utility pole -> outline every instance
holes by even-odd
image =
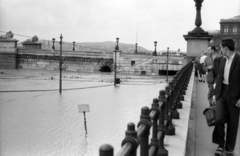
[[[168,82],[168,57],[169,51],[169,47],[167,47],[167,84]]]
[[[62,38],[63,38],[61,33],[60,40],[60,53],[59,62],[60,76],[60,80],[59,84],[60,82],[59,86],[60,84],[59,88],[59,92],[61,95],[62,89]]]
[[[117,45],[116,45],[114,53],[115,53],[115,57],[114,66],[114,72],[115,70],[114,77],[114,86],[116,86],[116,68],[117,70],[116,65],[117,59],[116,54],[117,56],[117,52],[119,49],[118,45],[119,39],[120,38],[116,38]]]

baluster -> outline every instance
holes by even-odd
[[[139,144],[139,140],[137,136],[137,133],[135,129],[135,124],[133,123],[128,123],[127,129],[125,133],[125,138],[122,142],[122,144],[123,150],[119,152],[120,153],[116,156],[125,156],[123,155],[132,156],[136,156],[137,150],[137,148]],[[127,149],[131,149],[128,153],[128,150]],[[125,149],[127,150],[124,150]],[[125,152],[127,153],[124,153]]]
[[[166,131],[166,133],[164,134],[169,135],[175,135],[175,128],[172,122],[173,110],[172,104],[173,102],[173,93],[174,89],[173,86],[173,82],[171,82],[173,81],[169,82],[169,96],[167,100],[167,102],[169,106],[169,121]]]
[[[148,151],[149,141],[149,137],[151,125],[151,121],[149,120],[151,120],[149,115],[150,113],[150,111],[148,107],[142,107],[141,111],[140,122],[138,123],[138,127],[141,127],[139,126],[144,125],[146,128],[143,134],[139,135],[141,136],[137,135],[140,137],[140,155],[143,156],[148,156]]]
[[[170,89],[169,91],[169,86],[166,86],[165,88],[166,102],[165,111],[164,120],[165,118],[165,123],[164,124],[166,129],[168,129],[168,125],[170,120],[169,115],[169,97],[170,93],[169,95]]]
[[[177,78],[173,79],[173,104],[172,102],[173,114],[172,119],[179,119],[180,117],[179,112],[177,110],[177,100],[179,89],[179,77],[175,77]]]
[[[168,156],[168,152],[165,148],[164,145],[165,131],[164,118],[165,112],[164,114],[166,102],[165,96],[165,92],[166,91],[162,90],[161,89],[159,97],[160,111],[159,120],[158,133],[159,145],[158,156]]]
[[[156,113],[154,117],[151,119],[153,120],[152,135],[150,147],[149,154],[151,156],[156,155],[157,152],[159,148],[157,135],[158,131],[158,127],[157,122],[159,118],[160,111],[159,106],[159,101],[156,97],[154,100],[153,98],[152,109],[151,107],[151,112],[152,114],[155,110]]]
[[[112,146],[108,144],[105,144],[101,146],[99,150],[99,155],[102,156],[113,156],[114,155],[114,151]]]

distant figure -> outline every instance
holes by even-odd
[[[212,142],[218,144],[218,147],[215,153],[216,156],[221,156],[224,150],[226,150],[226,156],[233,156],[234,154],[233,152],[235,147],[238,129],[240,109],[240,57],[235,51],[235,44],[233,39],[223,39],[220,44],[221,50],[223,53],[224,58],[221,62],[217,79],[215,91],[216,101],[215,122],[215,126],[212,138]],[[226,133],[225,132],[225,120],[227,125]]]
[[[200,64],[200,60],[197,56],[196,59],[193,61],[191,61],[195,64],[194,65],[196,72],[197,75],[195,76],[197,76],[199,81],[200,81],[200,71],[201,67]]]
[[[206,53],[207,52],[203,51],[200,58],[200,78],[199,82],[205,82],[206,78],[206,73],[203,69],[203,65],[204,61],[207,56],[206,57]]]

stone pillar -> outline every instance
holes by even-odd
[[[183,35],[183,36],[187,42],[187,55],[183,60],[183,65],[185,65],[192,60],[193,60],[197,57],[199,57],[202,51],[207,49],[208,45],[209,47],[209,42],[213,36],[210,35],[200,27],[202,23],[201,18],[201,5],[203,1],[204,0],[193,0],[195,1],[196,11],[196,16],[195,23],[196,27],[186,35]]]
[[[26,42],[21,43],[23,44],[23,48],[28,49],[42,49],[42,43],[36,43]]]
[[[0,69],[16,69],[17,67],[17,44],[18,40],[10,38],[2,38],[4,39],[0,39]]]
[[[38,38],[36,34],[35,36],[34,36],[30,39],[25,40],[27,41],[22,42],[23,46],[23,48],[30,49],[42,49],[42,43],[40,43],[38,42]]]

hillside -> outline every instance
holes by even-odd
[[[78,51],[111,51],[115,50],[116,42],[108,41],[104,41],[106,42],[79,42],[75,43],[75,50]],[[119,43],[119,50],[126,53],[134,53],[135,49],[135,44],[133,44]],[[39,40],[40,43],[44,43],[43,44],[42,48],[45,49],[51,48],[52,46],[52,41],[46,40]],[[73,43],[65,42],[63,42],[63,50],[72,50],[73,48]],[[138,46],[137,49],[138,52],[147,52],[150,51],[140,46]],[[55,42],[55,44],[54,45],[56,50],[58,50],[60,49],[60,45],[59,42]]]

